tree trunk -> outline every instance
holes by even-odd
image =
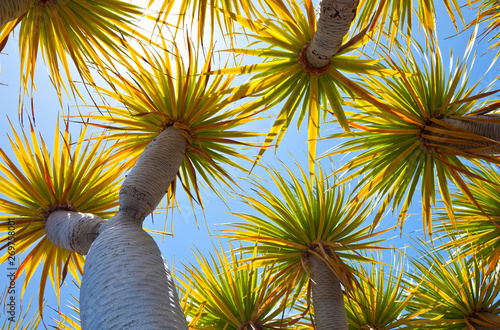
[[[129,213],[132,217],[141,223],[148,214],[152,213],[167,191],[168,187],[174,179],[182,163],[187,145],[187,140],[181,133],[180,129],[170,126],[158,135],[146,148],[141,155],[131,171],[127,176],[120,190],[119,201],[119,208],[121,212]]]
[[[500,330],[500,327],[490,327],[482,325],[479,325],[474,322],[472,322],[472,324],[475,328],[477,330]],[[497,322],[500,322],[500,315],[491,313],[481,313],[484,315],[493,320]]]
[[[344,37],[347,33],[355,17],[359,0],[322,0],[320,4],[320,16],[317,25],[317,29],[313,38],[307,49],[306,58],[309,65],[314,68],[320,68],[325,66],[330,63],[332,58],[338,51],[342,43]]]
[[[500,123],[481,121],[469,121],[451,118],[443,118],[442,121],[455,127],[472,132],[476,134],[500,143]],[[438,142],[439,144],[456,149],[461,150],[482,148],[479,146],[475,146],[459,144],[449,144]],[[480,115],[467,117],[467,118],[488,119],[500,120],[500,115],[496,114],[490,115]],[[500,153],[500,146],[493,146],[491,149],[485,150],[481,153],[486,154],[496,154]],[[488,143],[481,141],[471,139],[467,139],[467,141],[476,143],[485,146],[489,145]],[[450,138],[457,138],[433,133],[431,134],[433,135]]]
[[[315,326],[317,330],[348,330],[348,325],[343,293],[339,280],[331,271],[326,263],[315,255],[308,256],[310,274],[312,282],[312,296],[314,311]]]
[[[476,323],[472,322],[473,327],[474,325],[475,330],[500,330],[500,327],[490,327],[482,325],[477,325]]]
[[[47,217],[45,224],[45,230],[47,238],[55,245],[61,248],[79,253],[83,255],[87,254],[90,247],[98,235],[100,226],[106,221],[95,215],[62,210],[56,210]]]
[[[11,21],[22,16],[35,4],[36,0],[0,0],[0,27]]]
[[[181,308],[175,286],[171,274],[165,265],[160,250],[151,236],[142,229],[140,224],[126,214],[119,212],[116,216],[102,227],[103,229],[92,246],[86,259],[80,294],[80,300],[82,329],[94,330],[101,329],[142,329],[147,330],[160,329],[171,330],[188,329],[184,313]]]
[[[80,293],[80,300],[82,328],[91,330],[98,329],[188,329],[186,319],[180,306],[178,296],[170,273],[166,267],[158,247],[152,238],[142,228],[143,219],[152,212],[163,197],[170,184],[174,179],[183,160],[187,145],[187,139],[181,134],[181,130],[171,126],[158,135],[146,148],[121,187],[119,199],[120,205],[118,213],[101,227],[99,235],[90,249],[85,264]]]

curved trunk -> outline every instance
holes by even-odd
[[[187,322],[180,306],[178,296],[170,273],[166,267],[158,247],[152,238],[142,228],[143,219],[153,211],[164,195],[182,163],[188,142],[181,133],[180,129],[171,126],[166,129],[153,140],[144,151],[121,187],[119,199],[120,205],[118,213],[100,228],[99,235],[90,249],[86,259],[80,294],[82,329],[187,329]]]
[[[36,0],[0,0],[0,27],[11,21],[22,16],[35,4]]]
[[[129,214],[140,223],[155,209],[167,191],[168,187],[174,179],[182,163],[187,145],[187,140],[181,133],[180,129],[170,126],[160,133],[154,140],[150,142],[141,155],[134,167],[127,176],[120,190],[119,201],[119,210]]]
[[[63,210],[57,210],[49,214],[45,222],[45,230],[47,238],[55,245],[61,248],[79,253],[83,255],[87,254],[90,247],[98,235],[100,227],[105,221],[99,217],[92,214],[81,213]]]
[[[347,33],[355,16],[359,0],[322,0],[320,4],[320,16],[317,23],[317,29],[311,42],[307,48],[306,57],[308,64],[314,68],[320,68],[325,66],[330,63],[332,58],[336,54],[342,43],[344,37]]]
[[[314,311],[315,324],[317,330],[329,330],[333,329],[340,330],[348,330],[348,323],[345,308],[344,298],[340,282],[336,276],[331,271],[327,264],[322,260],[316,256],[310,255],[308,259],[309,263],[310,276],[312,281],[312,296]]]
[[[490,327],[483,325],[479,325],[474,322],[472,322],[472,324],[475,328],[477,330],[500,330],[500,327]],[[500,322],[500,315],[491,313],[480,313],[483,315],[496,322]]]
[[[443,118],[442,121],[455,127],[469,131],[481,136],[500,143],[500,122],[487,122],[488,119],[500,120],[500,115],[479,115],[467,117],[470,118],[482,119],[482,121],[469,121],[451,118]],[[469,139],[467,141],[479,144],[485,146],[492,145],[492,149],[487,149],[482,152],[484,154],[495,154],[500,153],[500,146],[493,145],[493,141],[491,144],[486,143],[488,142]],[[475,149],[481,148],[481,146],[475,145],[451,144],[447,144],[444,142],[438,142],[446,146],[460,150]],[[445,135],[432,133],[432,135],[441,136]],[[450,138],[456,138],[455,136]]]
[[[174,282],[170,273],[165,265],[159,249],[152,237],[142,229],[140,224],[128,215],[119,212],[116,216],[104,225],[100,234],[92,246],[86,259],[80,294],[80,315],[82,323],[82,328],[91,330],[98,329],[160,329],[171,330],[188,329],[186,320],[180,305]]]

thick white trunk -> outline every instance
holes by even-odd
[[[469,131],[481,136],[500,143],[500,123],[481,121],[468,121],[450,118],[443,118],[441,120],[448,124],[455,126],[455,127]],[[485,146],[492,145],[492,148],[484,151],[481,153],[488,154],[496,154],[500,153],[500,146],[491,144],[481,141],[469,139],[468,141],[480,144]],[[449,144],[441,143],[444,145],[461,150],[482,148],[479,146],[475,146],[456,144]],[[475,118],[485,120],[489,119],[500,120],[500,115],[496,114],[490,115],[483,115],[471,116],[467,118]]]
[[[312,282],[312,296],[314,311],[315,326],[317,330],[347,330],[348,326],[347,317],[345,309],[344,298],[340,282],[336,276],[331,271],[326,263],[315,255],[308,256],[310,274]]]
[[[35,4],[36,0],[0,0],[0,27],[11,21],[22,16]]]
[[[187,145],[187,140],[181,133],[180,129],[170,126],[160,133],[146,148],[141,155],[131,171],[127,176],[121,188],[119,198],[119,210],[125,213],[129,213],[131,217],[142,223],[145,217],[153,212],[165,194],[170,184],[174,179],[182,163]]]
[[[63,210],[56,210],[47,217],[45,224],[45,230],[47,238],[55,245],[61,248],[79,253],[79,254],[86,255],[93,242],[98,235],[100,226],[104,223],[104,220],[99,217],[94,215]]]
[[[99,235],[90,249],[85,264],[80,293],[80,302],[82,326],[83,330],[114,329],[188,329],[186,320],[182,310],[171,274],[165,265],[159,249],[153,239],[142,228],[143,219],[152,212],[163,197],[182,164],[187,145],[187,139],[181,134],[181,130],[171,126],[158,135],[146,148],[121,187],[119,199],[120,204],[118,213],[101,227]]]
[[[114,329],[142,329],[147,330],[160,329],[171,330],[188,329],[184,314],[180,306],[178,296],[171,274],[166,266],[156,243],[129,214],[119,213],[104,225],[101,232],[90,249],[86,259],[80,294],[80,313],[83,330]]]
[[[320,68],[326,66],[337,52],[342,44],[343,38],[347,33],[355,17],[359,0],[322,0],[320,4],[320,16],[317,25],[317,29],[313,38],[307,49],[306,58],[309,65],[314,68]]]

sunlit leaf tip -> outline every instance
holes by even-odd
[[[55,210],[66,210],[94,214],[104,219],[108,219],[115,213],[118,202],[118,190],[122,172],[121,165],[110,161],[112,149],[106,148],[102,138],[85,143],[85,126],[81,131],[76,146],[69,132],[69,125],[61,133],[57,124],[53,150],[49,151],[43,138],[38,139],[32,125],[28,136],[23,129],[20,134],[14,130],[9,137],[12,150],[8,151],[0,148],[0,212],[8,215],[0,216],[0,250],[4,250],[0,258],[0,263],[14,260],[18,266],[15,278],[25,273],[25,281],[19,290],[21,298],[29,282],[35,274],[35,270],[42,264],[39,301],[39,310],[41,314],[46,280],[50,278],[57,295],[68,273],[77,279],[83,271],[84,258],[77,253],[59,248],[51,243],[45,235],[44,222],[48,215]],[[15,246],[12,251],[13,238]]]

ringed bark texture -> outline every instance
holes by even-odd
[[[474,322],[472,322],[472,324],[475,328],[477,330],[500,330],[500,327],[489,327],[484,325],[480,325]],[[480,313],[487,317],[495,321],[496,322],[500,322],[500,315],[487,312],[488,313]]]
[[[36,0],[0,0],[0,27],[11,21],[22,16],[35,4]]]
[[[314,319],[317,330],[348,330],[348,323],[345,309],[343,293],[339,280],[331,271],[327,264],[317,256],[311,255],[308,257],[310,274],[312,282],[312,296],[314,311]]]
[[[166,266],[156,243],[142,228],[143,219],[152,212],[163,197],[181,166],[188,142],[181,133],[180,129],[170,126],[158,135],[146,148],[121,187],[119,198],[120,207],[118,213],[110,220],[101,226],[99,235],[90,248],[85,264],[80,293],[82,328],[90,330],[107,329],[143,329],[188,330],[187,323],[181,307],[171,274]]]
[[[132,218],[142,223],[145,217],[153,212],[167,191],[169,186],[174,179],[182,163],[187,147],[187,139],[181,134],[181,130],[173,126],[170,126],[160,133],[145,149],[131,171],[127,176],[121,188],[119,198],[119,211],[130,214]]]
[[[61,248],[79,253],[83,255],[87,254],[90,247],[98,235],[99,233],[99,229],[105,221],[96,215],[63,210],[56,210],[47,217],[45,224],[45,230],[47,238],[55,245]]]
[[[165,264],[158,246],[150,235],[142,229],[141,225],[128,214],[120,212],[104,225],[101,232],[91,247],[86,259],[80,294],[80,300],[82,329],[90,330],[109,329],[180,330],[188,330],[187,323],[183,312],[179,304],[179,300],[171,274]]]
[[[440,119],[443,121],[458,128],[466,130],[500,143],[500,123],[488,122],[486,120],[491,119],[500,121],[500,114],[492,114],[490,115],[481,115],[466,117],[469,118],[475,118],[484,120],[485,121],[469,121],[451,118],[446,118]],[[480,148],[480,146],[475,146],[456,144],[448,144],[447,146],[460,150],[475,149]],[[481,153],[485,154],[496,154],[500,153],[500,146],[495,146],[493,145],[491,149],[487,149]],[[482,141],[480,141],[469,139],[468,141],[487,146],[488,144]],[[433,135],[444,136],[444,135],[432,133]],[[443,145],[447,145],[444,142]]]
[[[474,322],[472,322],[472,324],[476,330],[500,330],[500,327],[490,327],[483,325],[479,325]]]
[[[343,38],[347,33],[355,17],[359,0],[322,0],[320,4],[320,16],[317,25],[317,29],[313,38],[307,49],[306,58],[309,65],[314,68],[320,68],[326,66],[337,52],[342,44]]]

